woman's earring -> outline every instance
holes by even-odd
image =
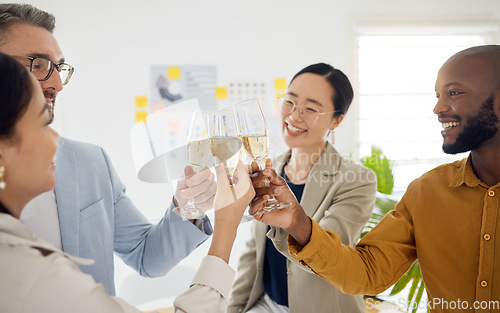
[[[333,145],[335,142],[335,134],[334,130],[331,130],[330,133],[330,143]]]
[[[6,188],[6,184],[4,180],[5,167],[4,166],[0,166],[0,189],[2,189],[2,190]]]

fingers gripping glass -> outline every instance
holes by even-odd
[[[292,114],[295,109],[298,108],[302,119],[307,122],[312,122],[316,121],[319,117],[321,115],[329,114],[339,112],[341,111],[337,110],[326,112],[321,112],[313,106],[309,105],[305,105],[297,106],[294,101],[286,97],[279,97],[278,102],[281,113],[287,115]]]
[[[55,64],[51,60],[41,57],[21,56],[12,56],[23,64],[27,68],[28,68],[39,81],[45,81],[49,79],[55,69],[60,76],[62,84],[65,85],[68,83],[75,69],[71,65],[64,63]]]
[[[264,162],[269,153],[269,144],[268,133],[264,116],[260,106],[256,99],[251,99],[235,104],[233,107],[237,125],[238,135],[241,139],[245,150],[248,156],[255,162],[260,163]],[[264,206],[263,211],[268,212],[288,207],[292,203],[281,203],[278,200],[271,196]],[[244,216],[249,219],[253,219],[253,216],[248,217]],[[263,168],[262,164],[258,164],[260,168]],[[266,181],[266,185],[268,186],[270,182]]]
[[[194,172],[196,173],[204,169],[208,170],[206,166],[212,157],[210,150],[210,140],[208,136],[207,120],[210,113],[204,111],[196,110],[195,109],[188,134],[187,145],[187,151],[188,161]],[[180,216],[190,219],[199,219],[205,217],[205,213],[197,208],[194,202],[194,199],[190,199],[185,205],[174,208],[174,213]]]

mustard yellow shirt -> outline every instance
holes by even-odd
[[[437,167],[412,182],[396,208],[385,216],[382,221],[359,242],[355,248],[343,245],[335,232],[323,230],[316,222],[312,220],[312,232],[309,243],[300,250],[292,237],[288,237],[290,254],[298,261],[309,268],[342,291],[351,294],[377,294],[385,290],[397,281],[418,258],[428,295],[430,312],[500,312],[500,246],[499,213],[500,183],[490,188],[474,175],[470,158]]]

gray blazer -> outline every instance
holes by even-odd
[[[263,276],[263,263],[266,239],[266,235],[272,239],[277,249],[287,257],[288,290],[289,308],[291,313],[316,312],[344,312],[349,313],[364,312],[362,296],[356,296],[346,295],[324,280],[296,262],[288,253],[287,235],[282,229],[273,227],[267,233],[267,225],[254,221],[252,227],[252,237],[247,243],[246,248],[239,261],[236,281],[234,282],[227,313],[244,312],[251,308],[264,293]],[[300,204],[308,215],[316,221],[325,229],[337,232],[340,236],[343,243],[354,247],[358,240],[363,228],[370,216],[374,206],[376,190],[376,179],[373,171],[341,157],[331,144],[327,144],[327,147],[309,173]],[[284,165],[290,157],[291,150],[274,160],[273,166],[279,174],[282,170]]]
[[[144,276],[153,277],[163,275],[207,239],[212,230],[210,223],[206,219],[204,225],[206,233],[201,231],[189,221],[184,221],[169,208],[160,222],[154,225],[148,220],[126,195],[124,185],[120,180],[104,150],[97,146],[60,138],[56,155],[56,186],[55,191],[60,223],[63,251],[71,255],[95,260],[95,264],[88,266],[80,266],[82,272],[92,275],[96,282],[103,283],[108,294],[115,295],[113,251],[124,260],[124,262]]]

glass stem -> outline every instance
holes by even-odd
[[[229,172],[228,168],[227,163],[226,161],[223,161],[224,167],[228,178],[231,182],[230,188],[233,196],[234,201],[238,200],[237,199],[237,196],[235,192],[234,188],[232,184],[232,176]]]

